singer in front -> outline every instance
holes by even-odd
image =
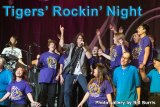
[[[6,45],[6,48],[4,48],[1,54],[5,55],[5,57],[8,57],[9,61],[8,65],[9,63],[9,65],[6,66],[7,69],[12,70],[16,67],[16,65],[17,61],[20,63],[21,64],[25,66],[26,66],[22,60],[22,54],[21,49],[17,48],[16,45],[18,43],[17,38],[16,36],[11,36],[9,41]],[[14,60],[18,60],[16,61]],[[8,46],[10,47],[7,47]]]
[[[87,48],[85,40],[84,35],[83,33],[78,33],[75,39],[75,42],[73,43],[68,44],[64,44],[64,39],[63,34],[61,34],[60,40],[59,45],[60,43],[60,46],[69,51],[68,57],[66,58],[66,62],[67,62],[64,67],[64,73],[66,73],[66,75],[64,85],[64,99],[65,107],[71,107],[70,101],[70,95],[72,94],[73,82],[75,83],[77,80],[80,85],[85,93],[87,92],[87,82],[86,78],[87,72],[86,62],[86,58],[89,59],[92,57],[91,53]],[[63,33],[64,27],[61,32],[62,33]]]

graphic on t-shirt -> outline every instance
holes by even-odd
[[[19,53],[14,50],[11,49],[9,50],[10,49],[6,50],[5,54],[8,55],[12,55],[18,58],[19,54]]]
[[[116,49],[112,49],[110,53],[111,59],[111,61],[115,61],[115,60],[118,55]]]
[[[47,63],[49,68],[53,68],[56,69],[57,63],[57,61],[54,57],[50,56],[47,58]]]
[[[89,85],[89,89],[88,89],[91,96],[94,97],[99,97],[100,93],[100,88],[98,84],[94,83],[93,83]]]
[[[20,100],[22,95],[22,94],[21,90],[17,87],[16,86],[12,86],[11,91],[11,97],[10,95],[11,100]]]
[[[140,55],[141,48],[139,47],[135,47],[132,51],[132,55],[133,59],[138,59],[139,53]]]

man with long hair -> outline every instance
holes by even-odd
[[[64,44],[64,38],[63,34],[64,32],[64,28],[60,26],[61,33],[60,42],[59,41],[60,46],[69,51],[68,57],[66,59],[67,64],[65,64],[64,69],[64,73],[66,73],[67,74],[65,78],[64,89],[64,99],[65,107],[71,107],[70,102],[70,96],[72,92],[73,85],[73,81],[74,82],[78,81],[82,88],[84,92],[87,92],[87,82],[86,77],[87,73],[86,62],[86,56],[89,60],[92,56],[90,52],[87,48],[85,40],[84,35],[83,33],[78,33],[77,35],[74,43],[66,44]]]

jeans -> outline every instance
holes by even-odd
[[[72,94],[73,82],[75,78],[79,83],[85,93],[87,92],[87,81],[85,76],[81,75],[77,76],[79,75],[69,74],[68,74],[65,79],[64,90],[64,101],[65,107],[71,107],[70,102],[71,92]]]
[[[48,104],[48,107],[54,107],[54,104],[56,95],[57,83],[51,83],[53,84],[45,83],[41,83],[40,86],[40,94],[39,101],[42,106],[40,107],[46,107],[46,104]]]

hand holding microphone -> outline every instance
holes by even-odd
[[[83,47],[84,45],[84,41],[81,41],[80,43],[80,47]]]

